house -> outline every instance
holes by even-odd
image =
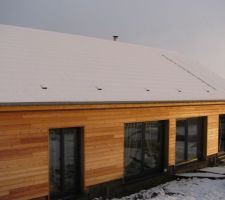
[[[81,193],[91,195],[100,184],[108,191],[107,185],[117,181],[122,188],[128,182],[139,178],[150,179],[152,175],[176,171],[177,167],[208,160],[222,155],[225,149],[225,80],[197,63],[175,52],[114,41],[104,40],[80,36],[5,25],[0,25],[0,200],[23,199],[60,199],[65,198],[72,199]]]

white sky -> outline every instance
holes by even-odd
[[[112,35],[118,34],[121,41],[175,50],[195,59],[206,66],[217,72],[225,78],[225,0],[0,0],[0,23],[23,26],[77,34],[110,39]]]

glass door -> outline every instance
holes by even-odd
[[[161,123],[157,122],[149,122],[145,124],[144,145],[144,170],[149,170],[154,171],[161,170],[163,161],[162,159],[163,149],[162,132],[161,128]]]
[[[145,122],[131,123],[125,124],[125,156],[125,177],[131,177],[154,173],[155,172],[159,172],[163,170],[163,162],[164,144],[163,139],[165,136],[165,121],[159,121],[157,122]]]
[[[81,150],[81,128],[64,128],[62,129],[50,129],[49,155],[50,177],[50,195],[51,199],[72,199],[75,195],[81,191]]]
[[[178,163],[186,160],[187,159],[186,152],[187,147],[186,146],[186,138],[187,140],[186,131],[186,124],[185,120],[179,120],[178,122],[177,120],[176,129],[176,162]]]
[[[201,118],[189,118],[191,119],[182,120],[178,120],[176,124],[176,163],[181,163],[185,161],[189,161],[191,160],[203,158],[203,119]]]
[[[225,115],[223,115],[219,117],[219,152],[224,153],[225,153]]]

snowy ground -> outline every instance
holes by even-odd
[[[209,172],[196,172],[192,173],[182,173],[176,174],[177,176],[182,177],[188,177],[193,178],[191,177],[204,178],[209,178],[220,179],[224,179],[225,177],[225,175],[218,174]]]
[[[194,178],[192,179],[182,179],[174,181],[169,182],[151,189],[139,192],[140,193],[133,194],[129,196],[121,198],[120,200],[149,200],[147,199],[158,200],[225,200],[225,180],[213,180],[205,178],[203,179]],[[115,200],[119,200],[120,199],[113,199]]]
[[[202,169],[199,171],[208,172],[219,174],[224,174],[225,176],[225,167],[223,166],[219,166],[217,167],[210,167]]]

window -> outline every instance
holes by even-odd
[[[225,152],[225,115],[221,115],[219,118],[219,152]]]
[[[203,157],[203,118],[190,118],[192,119],[179,120],[177,121],[176,126],[176,163],[193,160],[194,159],[198,159]]]
[[[59,199],[69,197],[73,199],[75,195],[81,191],[81,138],[82,128],[63,128],[59,129],[50,129],[49,146],[49,162],[50,170],[49,168],[50,176],[50,193],[51,199]]]
[[[163,157],[163,140],[165,128],[164,126],[165,122],[159,121],[161,122],[157,122],[133,123],[125,124],[125,177],[129,177],[151,172],[160,171],[162,170],[163,164],[162,155]]]

